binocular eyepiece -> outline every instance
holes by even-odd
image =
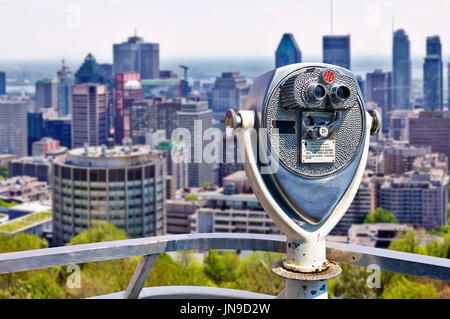
[[[343,102],[349,98],[351,94],[350,89],[345,85],[336,85],[331,88],[330,93],[331,103],[334,105],[338,104]]]
[[[306,90],[306,100],[310,106],[317,106],[321,104],[327,95],[327,90],[324,85],[316,82],[309,84]],[[351,94],[350,89],[345,85],[336,85],[331,87],[328,94],[330,98],[332,105],[335,105],[343,102],[349,98]]]
[[[326,96],[326,89],[322,84],[318,83],[312,83],[308,85],[306,93],[307,97],[307,101],[312,105],[316,105],[322,103],[323,100]]]

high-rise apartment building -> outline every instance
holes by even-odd
[[[371,183],[371,179],[366,174],[363,179],[362,179],[356,195],[347,211],[343,217],[332,231],[332,235],[347,235],[348,231],[353,224],[361,223],[361,220],[374,208],[373,195],[373,189],[374,185]]]
[[[139,101],[144,99],[144,91],[140,83],[140,74],[137,72],[126,72],[122,73],[116,73],[115,77],[114,98],[114,105],[115,109],[114,116],[114,134],[116,143],[121,144],[124,138],[132,138],[131,115],[132,117],[132,105],[134,101]]]
[[[35,85],[36,95],[35,110],[37,111],[50,108],[57,110],[58,102],[58,81],[53,79],[46,79],[37,81]]]
[[[72,71],[64,64],[64,60],[62,60],[62,68],[57,72],[58,80],[57,96],[58,106],[58,116],[66,116],[71,114],[72,100],[72,87],[74,84],[74,76]]]
[[[113,45],[113,74],[127,72],[139,72],[142,79],[155,79],[159,78],[159,43],[146,43],[142,37],[136,36],[129,37],[127,42]]]
[[[326,63],[340,66],[349,70],[351,69],[351,56],[350,35],[327,35],[323,37],[323,63]]]
[[[388,135],[390,139],[401,141],[409,141],[409,117],[414,116],[415,112],[414,110],[392,110],[388,116],[389,120],[388,127]]]
[[[380,188],[380,206],[393,213],[400,223],[412,224],[417,227],[423,227],[428,230],[437,229],[447,224],[447,187],[450,180],[444,170],[437,169],[429,172],[412,171],[404,174],[398,177],[394,176],[382,184]]]
[[[450,143],[448,142],[450,139],[450,117],[446,115],[441,111],[424,111],[416,115],[409,118],[409,140],[411,145],[426,146],[431,146],[432,152],[445,154],[450,159]]]
[[[82,147],[86,143],[95,146],[99,146],[106,143],[107,135],[107,116],[108,94],[107,85],[86,83],[84,84],[76,85],[73,90],[72,125],[72,130],[71,134],[72,140],[72,147],[75,148]]]
[[[0,100],[0,153],[7,154],[15,154],[19,158],[27,155],[28,148],[27,145],[28,140],[27,127],[27,102],[21,99],[8,99],[4,98]]]
[[[295,39],[292,33],[284,33],[275,53],[275,64],[276,68],[282,67],[287,65],[301,62],[301,52]]]
[[[392,97],[392,109],[411,109],[411,105],[410,101],[411,95],[411,69],[410,46],[409,38],[404,29],[399,29],[393,33],[393,60],[392,83],[393,88]]]
[[[131,237],[142,237],[160,235],[165,234],[165,181],[166,177],[165,160],[159,153],[152,152],[146,147],[129,146],[125,147],[110,145],[109,146],[80,148],[72,150],[54,160],[53,171],[53,234],[56,245],[61,245],[68,242],[72,237],[89,228],[95,222],[108,222],[123,230]]]
[[[211,104],[214,115],[215,118],[222,119],[229,108],[238,110],[243,108],[247,96],[249,91],[249,86],[245,78],[240,75],[239,72],[223,72],[221,76],[216,78],[212,92],[212,97]]]
[[[392,91],[391,84],[391,72],[384,72],[378,69],[373,72],[366,74],[365,93],[365,102],[374,102],[381,108],[382,112],[382,118],[383,126],[382,124],[383,133],[388,133],[388,128],[389,120],[388,115],[391,110],[392,105],[391,96]]]
[[[0,72],[0,95],[5,95],[6,93],[6,73],[1,71]]]
[[[203,135],[206,130],[212,127],[212,112],[208,107],[207,102],[187,102],[182,104],[181,111],[177,111],[177,117],[178,127],[186,129],[190,132],[190,161],[188,165],[188,187],[200,187],[203,183],[207,182],[214,184],[215,181],[213,167],[213,163],[207,163],[203,157],[203,152],[208,143],[207,139],[203,139]]]

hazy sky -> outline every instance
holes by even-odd
[[[112,44],[121,42],[134,33],[134,28],[147,41],[160,43],[160,53],[162,57],[272,56],[283,32],[292,32],[305,56],[322,56],[322,35],[330,33],[330,0],[277,0],[107,0],[0,0],[0,59],[37,59],[54,58],[81,59],[90,51],[100,60],[112,60]],[[412,54],[422,56],[425,51],[425,39],[427,35],[441,35],[445,61],[450,57],[450,0],[399,0],[387,1],[365,0],[334,0],[334,34],[351,34],[352,55],[390,55],[392,44],[392,12],[394,12],[394,24],[396,28],[405,28],[410,37]]]

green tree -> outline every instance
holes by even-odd
[[[411,253],[420,254],[426,255],[426,249],[422,246],[420,244],[420,239],[416,231],[408,231],[400,236],[399,238],[391,242],[390,246],[389,244],[389,249],[399,251]]]
[[[280,277],[272,273],[270,268],[272,264],[279,260],[284,258],[284,255],[276,253],[260,252],[255,252],[245,258],[242,258],[236,271],[236,280],[225,286],[229,288],[238,289],[255,292],[273,295],[278,295],[284,287],[284,280]]]
[[[437,292],[434,286],[430,284],[424,284],[411,281],[404,276],[402,276],[395,280],[391,281],[389,285],[384,291],[381,296],[381,298],[386,299],[437,299]]]
[[[197,201],[198,203],[199,199],[196,195],[190,194],[188,195],[186,195],[184,199],[186,201]]]
[[[208,277],[212,279],[215,283],[219,285],[225,281],[229,281],[229,277],[227,272],[227,268],[220,255],[216,250],[209,250],[208,254],[204,257],[204,270]]]
[[[0,298],[39,298],[39,295],[34,295],[35,291],[32,290],[30,284],[34,283],[34,281],[28,282],[33,276],[50,271],[46,269],[44,270],[37,270],[4,274],[0,276]],[[30,235],[25,233],[9,234],[0,233],[0,253],[30,250],[46,248],[49,246],[45,239],[41,239],[36,235]]]
[[[346,299],[371,299],[376,298],[380,288],[369,288],[366,281],[369,274],[366,268],[352,265],[341,264],[342,271],[341,275],[336,278],[329,280],[329,295],[339,298]]]
[[[368,213],[365,218],[364,217],[363,223],[370,223],[368,224],[377,223],[399,223],[394,214],[385,209],[379,207],[374,210]]]
[[[139,257],[132,257],[128,258],[99,262],[87,263],[79,265],[81,269],[81,287],[77,288],[67,289],[69,295],[73,298],[83,298],[125,290],[139,261]],[[73,237],[67,245],[74,245],[127,239],[126,233],[122,230],[109,223],[103,222],[94,222],[90,228]],[[70,274],[64,272],[63,277],[67,278]]]
[[[203,266],[199,261],[194,258],[183,258],[179,261],[174,260],[166,253],[161,253],[148,279],[145,286],[158,286],[181,285],[206,286],[216,286],[206,274],[205,274]]]
[[[202,184],[202,188],[206,189],[207,188],[211,187],[212,186],[211,182],[207,181]]]
[[[71,239],[71,241],[66,245],[74,245],[91,243],[107,241],[120,240],[127,239],[126,233],[122,230],[117,228],[113,225],[109,223],[103,222],[94,222],[92,226],[87,230],[80,233]]]

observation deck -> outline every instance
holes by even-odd
[[[137,256],[141,256],[140,260],[126,290],[110,294],[93,297],[94,298],[133,299],[164,298],[211,298],[262,299],[283,298],[283,291],[276,296],[231,289],[194,286],[143,287],[160,253],[177,251],[215,249],[261,251],[286,253],[286,237],[281,235],[240,234],[230,233],[202,233],[196,234],[170,235],[85,244],[6,253],[0,254],[0,274],[32,270],[66,265],[118,259]],[[443,281],[450,281],[450,260],[441,258],[382,249],[327,241],[327,259],[335,262],[366,267],[372,264],[378,265],[381,270]]]

